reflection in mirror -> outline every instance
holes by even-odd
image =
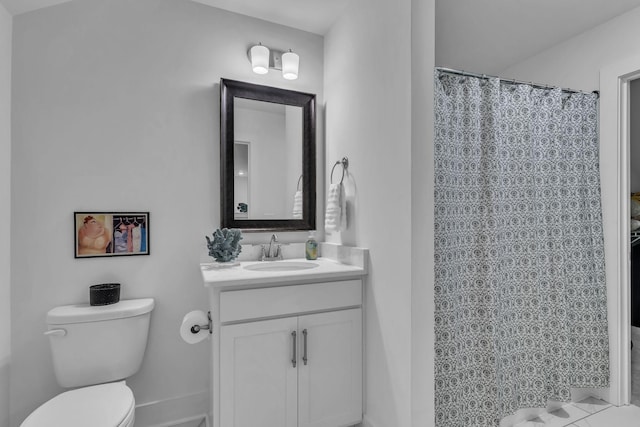
[[[279,219],[294,219],[294,202],[296,198],[297,182],[302,173],[302,107],[292,106],[235,97],[234,102],[234,135],[236,140],[234,148],[234,204],[236,208],[234,215],[235,219],[256,219],[260,220]],[[248,159],[249,146],[251,151],[251,158],[257,160],[250,163]]]
[[[236,141],[234,145],[234,197],[236,208],[234,215],[235,219],[248,218],[249,214],[249,202],[250,198],[249,193],[249,142],[240,141]]]
[[[221,133],[221,227],[242,229],[248,231],[295,230],[315,230],[316,203],[315,148],[315,95],[225,79],[221,79],[220,89],[221,105],[220,129]]]

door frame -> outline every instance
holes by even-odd
[[[640,77],[640,56],[633,56],[602,68],[600,72],[600,160],[603,220],[609,323],[610,369],[610,387],[597,393],[605,400],[617,406],[628,405],[630,401],[630,331],[630,268],[629,207],[630,191],[629,176],[630,128],[629,112],[630,108],[630,82]]]

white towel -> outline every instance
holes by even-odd
[[[328,191],[325,218],[325,231],[334,232],[344,231],[347,227],[346,220],[346,198],[343,184],[339,183],[337,184],[330,184]]]
[[[295,194],[294,196],[293,213],[293,219],[302,219],[303,217],[303,210],[302,201],[303,197],[302,195],[302,191],[298,190]]]

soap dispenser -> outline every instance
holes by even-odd
[[[318,256],[318,244],[315,238],[315,231],[310,231],[308,239],[305,245],[305,255],[307,260],[316,260]]]

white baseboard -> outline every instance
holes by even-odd
[[[590,397],[594,397],[603,400],[603,396],[608,389],[583,388],[571,388],[571,402],[576,403]]]
[[[205,414],[195,416],[179,420],[170,421],[165,423],[155,425],[152,427],[210,427],[209,421],[210,417]]]
[[[209,414],[210,398],[209,390],[152,402],[143,403],[136,405],[135,422],[135,427],[210,427],[210,418]]]
[[[377,425],[375,424],[365,415],[363,418],[362,424],[358,425],[360,427],[377,427]]]

